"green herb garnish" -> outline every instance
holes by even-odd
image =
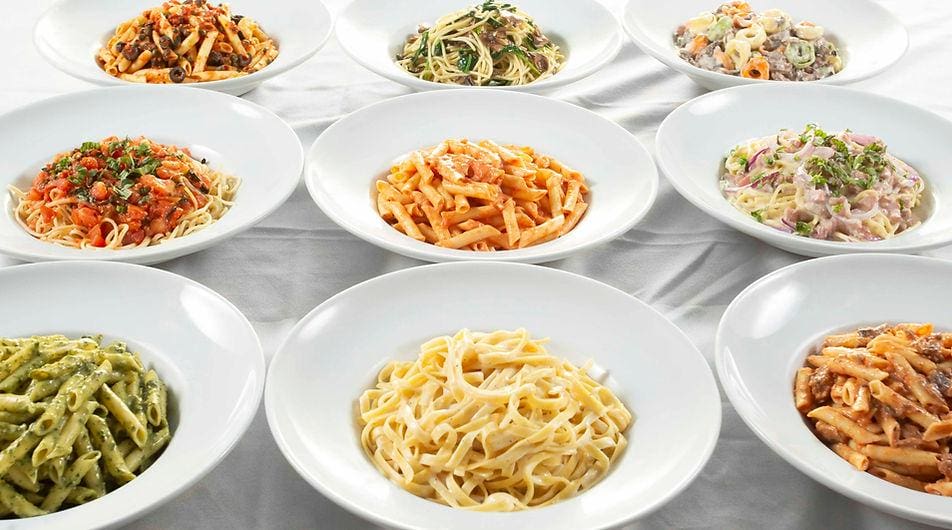
[[[460,52],[458,61],[457,62],[457,67],[461,72],[467,73],[471,71],[476,62],[477,58],[474,54],[470,53],[467,49]]]
[[[80,147],[80,151],[84,154],[90,151],[97,150],[101,147],[99,142],[83,142]]]
[[[415,61],[421,54],[424,55],[426,54],[426,47],[427,47],[429,31],[427,30],[422,33],[420,40],[420,44],[417,50],[413,53],[412,59]]]

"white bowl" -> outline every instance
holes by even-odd
[[[481,260],[536,262],[550,261],[609,240],[625,232],[647,213],[657,194],[657,172],[649,153],[632,135],[618,125],[594,113],[571,104],[534,95],[481,89],[415,93],[370,105],[334,123],[315,141],[306,159],[305,181],[309,191],[324,213],[348,231],[376,245],[404,255],[428,261]],[[417,149],[434,145],[448,138],[491,139],[501,143],[528,145],[583,173],[590,186],[589,207],[575,229],[557,239],[527,248],[493,252],[480,252],[443,248],[408,237],[382,220],[376,210],[374,182],[386,175],[393,161]]]
[[[952,315],[947,308],[952,295],[952,263],[937,259],[897,255],[848,255],[810,260],[783,268],[758,280],[737,296],[724,313],[717,331],[715,353],[719,378],[730,401],[748,426],[779,455],[808,476],[850,498],[904,518],[952,528],[952,499],[900,487],[854,468],[828,448],[813,434],[794,405],[792,393],[795,370],[802,366],[808,351],[830,333],[886,322],[933,322],[938,330],[952,330]],[[782,486],[778,484],[776,494],[782,494]]]
[[[668,115],[659,128],[656,139],[656,154],[659,167],[671,183],[686,199],[718,220],[781,249],[808,256],[818,256],[854,252],[916,252],[952,243],[952,177],[948,170],[952,163],[948,146],[952,144],[952,122],[916,106],[886,97],[850,89],[820,85],[785,83],[781,84],[737,87],[706,94],[687,102]],[[807,123],[815,123],[827,131],[850,130],[882,137],[891,153],[917,169],[927,184],[921,211],[928,217],[920,225],[886,240],[871,242],[839,242],[814,239],[785,233],[760,223],[737,209],[724,198],[719,187],[719,177],[723,170],[723,161],[730,149],[742,141],[775,134],[782,128],[801,130]]]
[[[26,261],[82,259],[123,261],[145,264],[152,264],[201,250],[252,226],[283,204],[299,182],[303,159],[303,150],[294,131],[268,109],[238,98],[210,91],[195,91],[166,86],[127,86],[92,90],[46,99],[0,116],[0,137],[31,140],[0,142],[0,252]],[[122,250],[69,248],[38,240],[26,232],[16,221],[14,210],[16,202],[6,188],[12,183],[23,189],[28,188],[39,170],[58,153],[73,149],[85,141],[97,141],[110,135],[134,137],[144,135],[158,142],[188,147],[196,157],[207,157],[210,167],[242,178],[234,205],[219,220],[198,232],[154,246]]]
[[[105,340],[125,340],[133,351],[140,352],[144,365],[153,367],[169,387],[172,440],[153,465],[132,481],[95,501],[48,515],[2,523],[7,527],[25,530],[65,530],[113,527],[128,522],[172,499],[198,481],[224,458],[248,427],[259,405],[265,374],[264,356],[257,337],[246,318],[225,298],[198,283],[162,270],[120,263],[66,262],[16,266],[0,269],[0,290],[6,303],[0,305],[0,337],[14,337],[59,333],[71,336],[103,333]]]
[[[811,83],[836,84],[853,83],[876,75],[897,62],[906,52],[909,42],[907,30],[889,11],[871,0],[839,0],[834,5],[825,0],[756,0],[749,3],[756,12],[778,7],[791,15],[795,22],[807,20],[824,27],[826,36],[836,45],[843,55],[844,68],[835,75]],[[622,19],[625,29],[639,48],[665,64],[686,75],[703,87],[712,90],[741,85],[769,83],[773,84],[802,83],[750,79],[706,70],[694,66],[680,58],[672,36],[677,27],[700,13],[713,11],[723,2],[719,0],[675,0],[662,3],[650,0],[628,0]]]
[[[294,468],[314,487],[344,508],[379,523],[399,528],[476,530],[486,528],[594,529],[614,526],[651,512],[682,491],[703,467],[715,446],[720,424],[720,398],[709,366],[684,333],[652,308],[625,293],[591,279],[558,270],[521,264],[467,262],[414,267],[372,279],[334,296],[309,313],[293,329],[271,363],[266,388],[266,413],[277,443]],[[578,365],[590,358],[608,373],[604,381],[632,411],[637,419],[627,434],[629,446],[604,479],[589,490],[553,506],[512,513],[480,513],[451,508],[415,496],[392,483],[377,470],[362,450],[355,413],[357,399],[376,379],[378,371],[389,359],[414,359],[423,341],[464,328],[487,331],[524,327],[535,337],[551,337],[547,350]],[[466,301],[449,309],[443,303],[449,293],[452,298]],[[528,300],[546,300],[541,306]]]
[[[42,56],[55,67],[70,75],[98,85],[120,85],[137,84],[113,77],[104,72],[95,61],[96,53],[113,34],[117,25],[136,16],[145,10],[161,5],[164,0],[60,0],[43,14],[34,28],[34,44]],[[333,23],[332,16],[320,0],[297,1],[293,0],[270,0],[266,2],[239,1],[230,3],[234,13],[251,17],[278,43],[279,53],[275,61],[259,71],[248,75],[224,80],[185,84],[184,86],[210,89],[234,95],[241,95],[255,88],[261,83],[299,65],[317,53],[330,36]]]
[[[399,2],[382,2],[378,0],[353,0],[338,17],[336,28],[337,38],[346,53],[361,65],[379,75],[418,90],[464,88],[460,85],[440,83],[422,80],[408,73],[395,62],[396,55],[402,51],[406,38],[415,33],[420,24],[432,25],[437,19],[452,12],[482,3],[482,0],[458,0],[435,2],[431,0],[406,0]],[[563,68],[551,77],[525,85],[492,87],[496,89],[520,91],[539,91],[565,85],[586,77],[612,60],[621,48],[622,38],[616,17],[596,0],[520,0],[514,4],[532,17],[545,34],[560,46],[566,58]]]

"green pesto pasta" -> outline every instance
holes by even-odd
[[[168,389],[155,371],[144,367],[139,355],[120,342],[102,344],[100,335],[71,339],[61,334],[19,338],[0,338],[0,519],[38,516],[92,501],[134,479],[161,454],[172,436],[167,416]]]

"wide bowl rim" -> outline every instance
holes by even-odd
[[[352,514],[379,524],[407,530],[425,530],[425,527],[404,523],[384,514],[368,511],[309,472],[306,467],[289,447],[288,436],[276,417],[274,394],[280,391],[274,381],[277,371],[273,368],[285,362],[284,358],[290,356],[288,346],[306,324],[343,298],[349,296],[355,291],[371,288],[400,276],[410,274],[424,274],[435,269],[504,268],[520,268],[573,279],[609,293],[626,297],[628,301],[642,307],[665,322],[687,348],[691,355],[703,368],[701,375],[712,396],[718,398],[711,402],[709,419],[713,422],[705,432],[706,440],[697,460],[686,475],[664,495],[657,498],[651,504],[643,505],[632,512],[600,525],[589,527],[593,530],[608,529],[644,517],[657,510],[683,492],[698,476],[710,460],[719,439],[722,422],[721,398],[711,366],[694,343],[682,329],[651,305],[615,287],[583,275],[567,271],[519,262],[485,261],[460,261],[427,264],[393,271],[358,283],[330,297],[305,314],[286,335],[270,363],[265,388],[264,403],[269,428],[282,454],[299,475],[320,493]],[[481,513],[461,511],[461,517],[468,514],[477,515]],[[433,502],[433,508],[447,508]],[[522,513],[540,512],[531,510]],[[379,480],[387,480],[382,475]]]

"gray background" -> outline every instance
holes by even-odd
[[[658,200],[645,220],[615,241],[546,266],[580,273],[615,286],[651,304],[684,329],[713,366],[713,337],[719,317],[735,295],[758,277],[803,258],[773,248],[713,220],[688,203],[662,178]],[[269,359],[291,326],[305,313],[342,289],[384,273],[421,264],[366,244],[337,227],[314,205],[302,184],[282,209],[254,228],[218,246],[158,266],[201,282],[227,297],[252,321]],[[721,436],[711,462],[687,490],[653,515],[626,528],[718,528],[917,527],[841,496],[800,474],[761,443],[722,397],[723,421]],[[262,407],[249,430],[229,456],[203,480],[176,499],[128,527],[132,529],[189,528],[370,528],[369,524],[339,508],[312,489],[283,459],[269,432]],[[333,38],[316,57],[243,97],[272,109],[295,129],[306,149],[329,124],[364,105],[409,92],[406,88],[372,74],[347,58]],[[587,79],[546,95],[581,105],[621,124],[652,150],[657,126],[671,110],[704,90],[637,49],[627,38],[623,50],[611,64]],[[881,1],[909,27],[912,47],[900,63],[882,75],[854,87],[897,97],[950,117],[949,28],[952,24],[952,1]],[[51,0],[31,2],[0,1],[0,22],[8,55],[0,75],[0,112],[54,95],[93,88],[50,67],[32,47],[32,26]],[[238,11],[254,16],[253,0],[242,0]],[[330,10],[339,12],[347,0],[327,0]],[[605,0],[608,6],[620,14],[623,0]],[[952,258],[952,250],[945,249],[927,254]],[[755,2],[754,9],[772,8],[768,0]],[[0,266],[16,265],[17,261],[0,256]],[[38,140],[3,138],[5,142]],[[887,136],[889,131],[867,131]]]

